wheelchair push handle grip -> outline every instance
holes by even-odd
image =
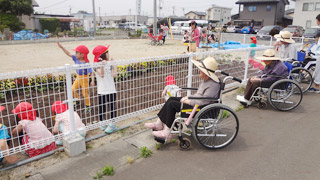
[[[242,83],[242,80],[235,77],[233,77],[234,82],[235,81],[239,81],[237,82]]]
[[[229,74],[223,71],[221,71],[221,75],[222,74],[226,76],[229,76]]]

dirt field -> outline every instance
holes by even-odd
[[[38,68],[52,67],[64,65],[68,63],[73,64],[72,59],[65,55],[62,50],[58,47],[56,43],[39,43],[35,44],[0,45],[0,56],[1,62],[0,73],[24,70]],[[115,59],[127,59],[143,57],[148,57],[168,55],[179,54],[185,52],[187,47],[183,45],[181,41],[175,40],[167,40],[165,45],[161,46],[151,46],[148,39],[135,39],[131,40],[127,39],[128,40],[103,40],[81,41],[73,41],[60,43],[68,50],[74,49],[77,45],[86,45],[90,51],[88,58],[92,63],[93,61],[92,51],[96,45],[103,45],[110,44],[110,55]]]

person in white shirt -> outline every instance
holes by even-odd
[[[168,27],[165,22],[164,24],[163,22],[163,26],[162,24],[161,28],[163,31],[163,36],[162,41],[163,39],[163,45],[165,42],[165,40],[168,33],[169,28]]]
[[[310,88],[310,91],[313,92],[319,93],[320,91],[320,41],[319,39],[317,45],[314,45],[316,46],[311,49],[313,50],[311,50],[314,55],[311,55],[311,57],[316,59],[316,67],[314,73],[314,87]],[[320,25],[320,14],[318,14],[316,18],[317,24],[319,27]]]
[[[117,129],[117,128],[114,122],[114,118],[116,117],[116,112],[115,108],[116,96],[117,91],[116,90],[114,79],[117,75],[117,70],[114,66],[109,64],[109,62],[108,62],[110,58],[108,48],[109,50],[110,45],[106,47],[101,45],[94,47],[93,53],[95,57],[93,62],[101,62],[101,67],[97,68],[95,72],[96,77],[97,81],[97,87],[99,102],[99,120],[101,121],[105,120],[106,110],[108,104],[108,109],[110,113],[111,122],[109,123],[107,128],[104,124],[100,129],[105,131],[107,133],[111,133]]]
[[[279,42],[280,40],[280,51],[279,55],[281,59],[287,59],[289,58],[297,60],[297,49],[295,45],[294,46],[295,41],[292,38],[292,34],[288,31],[283,31],[283,32],[274,36]]]

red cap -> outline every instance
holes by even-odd
[[[68,106],[61,101],[57,101],[53,103],[52,108],[52,113],[54,114],[56,112],[58,114],[65,112],[67,109],[68,111]]]
[[[21,102],[23,103],[19,103],[16,107],[16,108],[12,110],[12,113],[17,114],[18,114],[20,119],[23,120],[35,120],[36,118],[36,112],[33,108],[31,104],[27,102]]]
[[[167,76],[165,80],[166,84],[166,86],[169,85],[176,84],[176,82],[174,76],[170,75],[168,76]]]
[[[94,58],[94,62],[99,62],[98,58],[109,49],[110,45],[105,46],[101,45],[97,45],[99,46],[96,46],[92,52],[93,53],[95,57]]]
[[[4,110],[6,108],[4,106],[0,106],[0,112]]]
[[[251,37],[249,38],[254,41],[253,42],[255,45],[257,42],[256,37]]]
[[[86,46],[82,45],[80,45],[75,48],[77,49],[71,49],[74,51],[79,52],[83,54],[84,54],[84,59],[88,64],[89,61],[87,56],[89,52],[89,50]]]

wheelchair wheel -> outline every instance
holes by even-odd
[[[232,143],[232,142],[236,137],[238,132],[239,126],[238,118],[233,110],[227,106],[220,104],[212,104],[203,108],[198,112],[193,120],[192,132],[194,137],[198,143],[207,148],[212,149],[217,149],[225,147]]]
[[[286,111],[291,110],[295,108],[301,103],[303,95],[302,91],[298,83],[292,80],[288,79],[284,79],[277,81],[271,85],[270,89],[269,87],[268,96],[268,100],[272,107],[281,111]]]
[[[178,145],[180,149],[180,150],[187,151],[185,150],[190,150],[191,146],[191,141],[187,138],[183,138],[183,141],[178,140],[180,141],[178,141]]]
[[[312,74],[307,70],[301,67],[296,67],[295,69],[294,67],[290,73],[290,78],[291,76],[292,80],[296,81],[299,85],[303,93],[307,91],[312,85],[313,81]]]

